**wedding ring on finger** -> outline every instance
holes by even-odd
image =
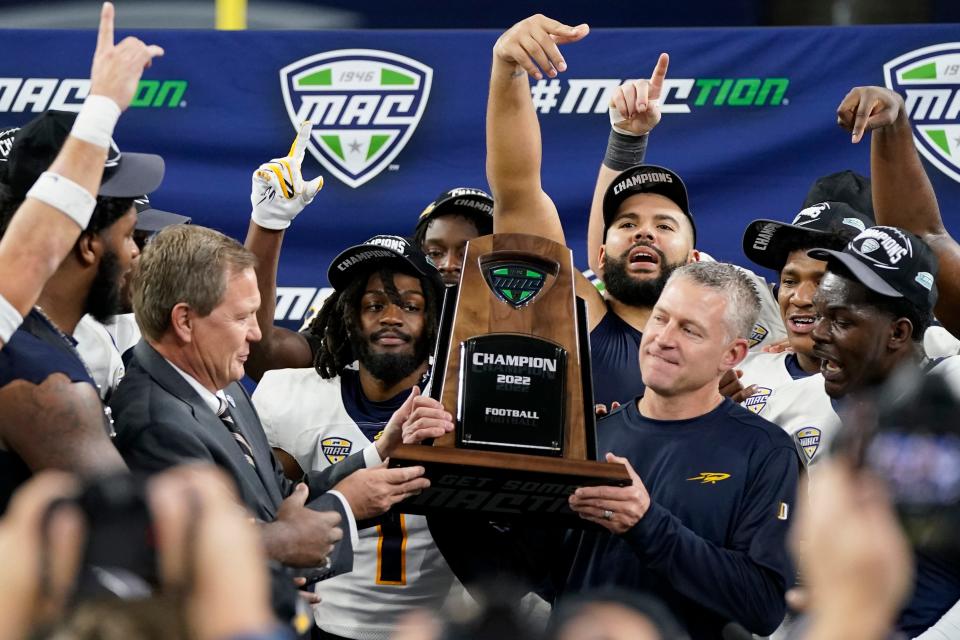
[[[610,509],[604,509],[602,515],[603,519],[607,520],[611,520],[613,513]]]

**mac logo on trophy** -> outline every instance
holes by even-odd
[[[568,509],[567,496],[579,486],[603,484],[624,485],[630,482],[624,466],[595,461],[596,445],[585,305],[574,294],[572,253],[566,247],[543,238],[519,234],[494,234],[469,241],[459,288],[449,290],[445,298],[430,390],[456,418],[456,431],[435,441],[432,446],[405,445],[391,457],[391,466],[424,465],[432,487],[400,505],[400,510],[415,513],[461,510],[560,522],[563,526],[583,526],[583,522]]]
[[[486,282],[500,300],[516,308],[531,302],[542,289],[546,280],[547,273],[530,264],[511,262],[489,262],[481,266]]]

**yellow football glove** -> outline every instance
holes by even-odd
[[[253,173],[251,190],[252,218],[255,223],[264,228],[275,230],[286,229],[297,215],[312,201],[323,185],[324,181],[322,175],[308,182],[304,182],[301,172],[301,167],[312,128],[312,122],[306,121],[301,123],[296,137],[287,156],[273,159],[263,164]]]

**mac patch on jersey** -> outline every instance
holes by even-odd
[[[329,437],[324,439],[320,442],[321,450],[325,457],[331,464],[335,464],[346,458],[350,453],[352,446],[352,442],[344,438],[333,437]]]
[[[343,49],[317,54],[289,64],[280,71],[281,88],[288,115],[295,130],[306,119],[315,125],[307,148],[327,171],[352,188],[357,188],[381,173],[398,155],[410,139],[425,109],[430,92],[433,70],[414,59],[385,51],[365,49]]]
[[[759,323],[755,323],[752,329],[751,335],[749,339],[749,348],[753,348],[765,339],[769,333],[769,331],[766,327]]]
[[[924,157],[949,177],[960,182],[960,41],[924,47],[904,54],[884,64],[884,73],[886,86],[904,96],[908,115],[914,130],[915,144]]]
[[[820,429],[815,427],[806,427],[794,433],[794,439],[798,449],[804,453],[807,464],[811,462],[819,447],[822,433]]]
[[[760,414],[761,412],[766,406],[772,391],[770,388],[762,387],[758,387],[757,392],[746,398],[743,402],[744,407],[756,414]]]

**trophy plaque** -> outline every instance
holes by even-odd
[[[494,234],[473,239],[467,245],[460,285],[446,291],[429,392],[455,417],[456,430],[428,445],[401,445],[391,457],[390,467],[423,465],[432,487],[398,505],[400,511],[425,514],[462,510],[502,519],[530,519],[583,528],[585,522],[568,509],[567,498],[579,485],[628,485],[630,481],[624,465],[596,462],[596,439],[585,304],[575,296],[572,254],[567,247],[543,238],[522,234]]]

